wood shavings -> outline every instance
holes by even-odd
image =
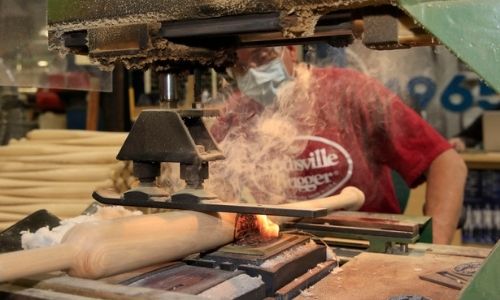
[[[300,291],[300,295],[304,297],[309,298],[315,297],[315,294],[312,292],[311,291],[312,287],[309,288],[304,290],[302,290]]]
[[[306,253],[317,247],[316,242],[310,241],[308,243],[300,245],[295,246],[270,259],[267,260],[258,267],[266,269],[275,267],[277,265],[282,264]]]
[[[82,223],[113,219],[142,214],[140,211],[131,211],[119,206],[115,206],[113,207],[99,207],[96,213],[92,215],[84,215],[60,221],[62,225],[55,227],[51,230],[47,227],[40,228],[34,233],[27,231],[22,232],[21,241],[24,250],[52,246],[60,244],[66,232],[67,232],[76,225]]]
[[[330,273],[334,275],[343,272],[343,269],[341,267],[337,267],[333,269]]]
[[[338,261],[337,258],[336,254],[333,251],[330,247],[326,246],[326,256],[327,260],[336,261]]]

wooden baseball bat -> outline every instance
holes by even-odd
[[[289,203],[280,205],[286,208],[318,208],[322,207],[326,208],[329,212],[337,210],[351,210],[356,211],[360,209],[364,203],[365,199],[364,193],[357,188],[350,186],[343,188],[340,194],[323,198],[316,199],[304,201],[296,201]],[[292,221],[297,218],[286,217],[276,216],[271,216],[272,221],[279,224]]]
[[[87,195],[81,198],[61,198],[57,197],[41,198],[35,196],[25,197],[8,196],[2,195],[0,190],[0,206],[24,205],[31,204],[39,204],[41,205],[53,203],[55,204],[60,203],[90,203],[94,200],[90,197],[92,196]]]
[[[97,167],[108,167],[109,169],[121,171],[124,167],[124,162],[118,162],[107,164],[92,164],[78,165],[77,163],[73,164],[44,163],[34,163],[12,162],[6,162],[2,161],[0,165],[0,172],[20,172],[39,171],[52,170],[78,168],[84,170]]]
[[[105,146],[110,147],[114,146],[119,147],[123,144],[126,138],[127,134],[123,134],[118,135],[100,136],[86,138],[57,140],[48,141],[52,144],[59,145],[70,145],[77,146],[75,145],[84,146]]]
[[[78,224],[65,234],[61,244],[57,246],[9,253],[0,255],[0,282],[7,281],[26,276],[58,270],[68,270],[70,275],[86,278],[98,278],[132,270],[157,263],[180,259],[191,254],[216,248],[233,241],[235,214],[227,213],[220,213],[211,215],[192,211],[172,211],[165,213],[127,217],[111,220]],[[341,208],[335,203],[341,201],[348,207],[353,207],[353,203],[358,203],[364,199],[362,192],[356,193],[352,192],[342,192],[338,195],[329,197],[330,201],[321,202],[322,207],[329,209],[332,205],[336,208]],[[303,200],[304,207],[316,207]]]
[[[25,180],[5,179],[0,177],[0,188],[15,188],[38,187],[51,187],[55,188],[64,186],[68,186],[87,187],[93,189],[111,187],[115,184],[111,179],[93,182],[77,181],[55,181],[33,180]],[[0,195],[2,194],[0,189]]]
[[[108,166],[102,166],[104,167],[84,168],[70,168],[54,170],[49,170],[25,172],[0,172],[0,178],[5,179],[12,179],[48,181],[55,181],[62,182],[60,181],[73,182],[90,182],[103,181],[113,177],[114,173]]]
[[[50,198],[81,198],[88,197],[90,192],[95,189],[91,186],[58,186],[57,188],[51,187],[39,187],[17,188],[10,188],[8,189],[4,188],[0,190],[0,194],[4,196],[23,197]]]
[[[7,221],[0,221],[0,230],[2,230],[2,231],[10,227],[16,223],[17,222]]]
[[[45,209],[56,215],[60,217],[68,216],[72,215],[73,216],[81,214],[93,201],[89,201],[86,203],[56,203],[34,204],[21,205],[1,206],[0,209],[0,214],[3,213],[20,214],[21,218],[36,211],[41,209]]]
[[[35,129],[26,134],[29,140],[62,140],[73,139],[88,138],[104,136],[108,136],[121,135],[125,136],[128,133],[106,132],[99,131],[77,130],[41,129]]]
[[[105,164],[116,163],[116,156],[117,152],[113,151],[93,151],[95,152],[81,153],[77,153],[55,154],[39,156],[20,156],[6,157],[0,156],[0,162],[12,162],[37,163],[39,162],[44,163],[74,164]]]
[[[232,241],[234,228],[234,214],[211,215],[190,211],[177,211],[159,214],[136,216],[79,224],[66,233],[61,244],[51,247],[7,253],[0,256],[0,282],[6,281],[30,275],[59,270],[68,270],[70,275],[86,278],[97,278],[122,272],[165,261],[179,259],[190,253],[194,253],[208,249],[214,248]]]
[[[0,220],[3,222],[8,222],[15,221],[19,220],[23,218],[24,214],[15,213],[7,212],[1,212],[0,210]]]
[[[80,146],[74,146],[47,144],[40,144],[28,142],[24,143],[21,143],[10,145],[0,147],[0,156],[20,156],[43,155],[48,155],[70,153],[80,152],[111,151],[118,153],[119,151],[119,147],[113,146],[88,146],[84,147]]]

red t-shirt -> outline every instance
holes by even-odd
[[[365,192],[366,200],[361,211],[399,213],[400,209],[392,182],[391,169],[396,170],[403,177],[410,187],[415,187],[425,180],[425,174],[434,158],[452,147],[441,135],[409,108],[393,93],[375,80],[350,69],[326,68],[313,70],[313,77],[310,90],[313,95],[310,109],[314,110],[315,122],[314,128],[306,135],[297,136],[297,140],[306,145],[303,151],[289,164],[291,197],[301,200],[325,197],[338,193],[344,186],[354,186]],[[252,122],[264,109],[260,104],[237,93],[228,100],[218,120],[210,130],[217,141],[223,140],[233,127],[253,126]]]

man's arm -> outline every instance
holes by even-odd
[[[424,209],[425,214],[432,217],[433,227],[433,242],[439,244],[450,244],[455,232],[462,208],[464,187],[467,174],[467,168],[463,160],[455,150],[450,149],[442,153],[434,159],[429,168],[427,175],[427,182],[426,201]]]

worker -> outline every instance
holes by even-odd
[[[293,174],[292,187],[296,188],[295,199],[310,199],[329,196],[338,192],[345,186],[356,186],[364,192],[366,200],[361,210],[370,212],[401,213],[391,176],[391,170],[396,170],[412,189],[427,180],[427,187],[424,213],[433,217],[433,243],[449,244],[455,232],[462,206],[464,186],[467,170],[463,160],[446,140],[390,91],[373,79],[353,70],[332,67],[324,68],[310,67],[311,79],[307,95],[288,91],[287,96],[295,99],[293,105],[286,107],[297,112],[292,118],[309,126],[307,137],[301,136],[302,140],[307,139],[307,144],[291,167]],[[248,48],[238,50],[238,62],[228,72],[235,79],[239,90],[228,98],[217,121],[211,128],[214,138],[221,142],[230,138],[237,140],[234,135],[246,133],[232,129],[255,126],[254,120],[267,110],[280,110],[277,95],[290,82],[298,81],[300,67],[297,63],[297,49],[291,45],[286,47]],[[247,134],[241,141],[245,143],[252,136]],[[314,119],[313,127],[309,122]],[[282,132],[283,136],[291,132]]]

